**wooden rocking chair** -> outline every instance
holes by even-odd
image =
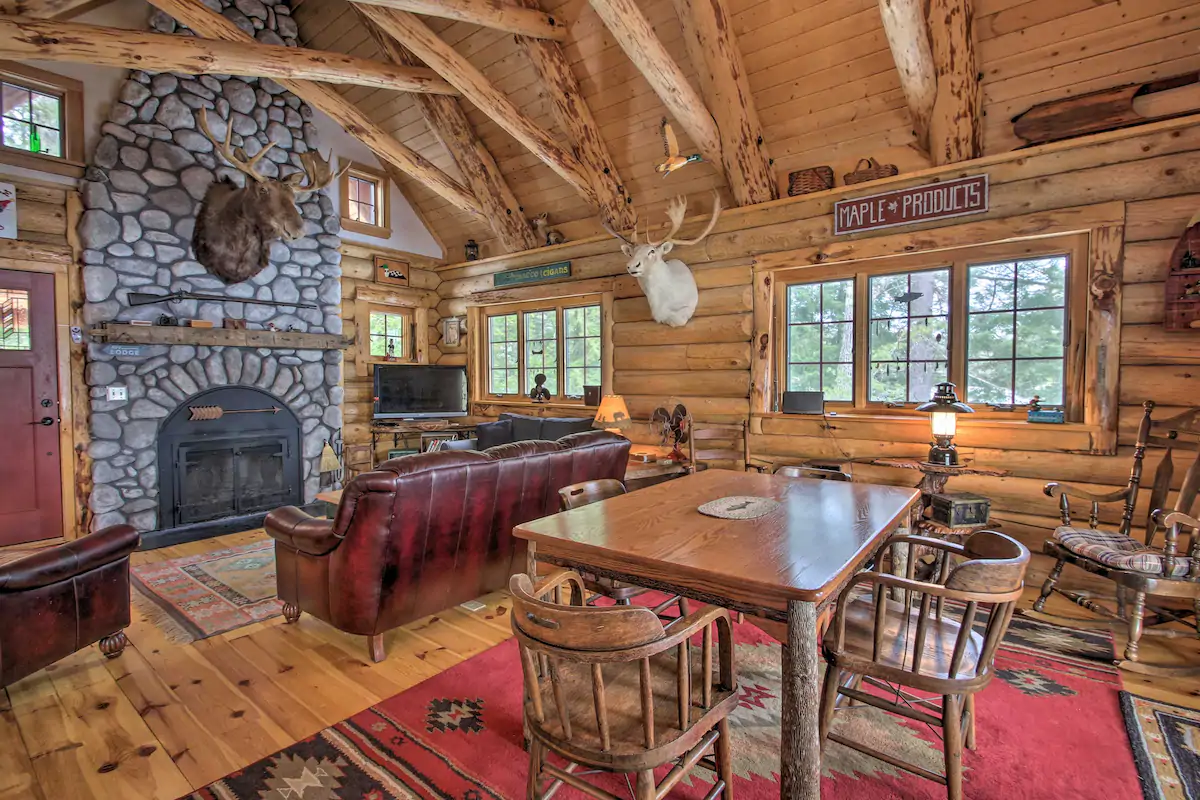
[[[1192,410],[1165,421],[1151,420],[1154,403],[1148,400],[1139,429],[1128,487],[1105,495],[1097,495],[1067,484],[1047,483],[1044,492],[1050,497],[1059,497],[1062,523],[1042,550],[1058,559],[1032,609],[1023,615],[1052,622],[1090,628],[1128,627],[1128,642],[1118,666],[1137,673],[1161,676],[1200,676],[1200,666],[1174,666],[1147,664],[1139,661],[1139,643],[1143,635],[1169,637],[1200,635],[1200,522],[1190,515],[1200,486],[1200,410]],[[1087,593],[1061,589],[1057,584],[1067,562],[1116,583],[1116,611],[1092,599]],[[1142,481],[1143,463],[1147,446],[1165,449],[1151,487],[1144,536],[1139,540],[1131,534]],[[1044,613],[1045,603],[1053,591],[1104,618],[1099,621]],[[1165,510],[1172,483],[1175,451],[1195,453],[1180,485],[1179,493],[1172,509]],[[1123,502],[1123,511],[1118,532],[1098,529],[1100,503]],[[1080,527],[1071,523],[1069,496],[1090,502],[1089,527]],[[1164,607],[1162,601],[1190,601],[1191,607]],[[1159,627],[1172,622],[1182,623],[1193,630],[1187,631]],[[1156,541],[1160,531],[1164,537],[1161,544]],[[1191,532],[1181,539],[1184,528]]]

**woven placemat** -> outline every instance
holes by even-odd
[[[723,519],[741,520],[758,518],[773,512],[781,503],[770,498],[751,496],[730,496],[711,501],[699,506],[697,510],[702,514]]]

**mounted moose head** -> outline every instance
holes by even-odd
[[[322,190],[338,177],[333,173],[328,162],[313,150],[299,155],[305,171],[281,180],[267,178],[255,170],[256,165],[276,143],[271,141],[250,159],[241,148],[231,148],[232,124],[227,122],[225,140],[219,140],[211,133],[206,112],[197,115],[200,127],[226,162],[247,176],[245,187],[239,187],[227,176],[209,186],[196,219],[192,244],[196,259],[212,273],[228,283],[236,283],[248,280],[267,266],[271,242],[279,238],[296,239],[304,235],[304,221],[296,206],[296,195]]]
[[[652,315],[656,322],[673,327],[684,326],[694,314],[698,301],[698,292],[695,280],[689,267],[678,259],[663,260],[676,245],[694,245],[703,240],[715,226],[721,207],[719,195],[715,191],[712,215],[706,227],[696,238],[688,240],[674,238],[685,218],[687,205],[686,197],[676,197],[668,204],[667,213],[671,223],[668,233],[658,241],[651,240],[648,230],[645,244],[636,244],[636,224],[632,240],[615,231],[608,223],[604,223],[605,229],[613,236],[623,242],[621,250],[629,257],[627,271],[636,277],[649,303]]]

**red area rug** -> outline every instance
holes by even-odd
[[[510,640],[378,705],[202,789],[192,796],[206,800],[379,800],[414,797],[464,800],[523,799],[529,758],[522,748],[521,677],[515,641]],[[978,751],[965,753],[966,795],[974,800],[1015,800],[1039,798],[1137,798],[1142,793],[1118,698],[1121,681],[1111,663],[1111,641],[1107,634],[1073,631],[1017,617],[997,660],[997,678],[978,698]],[[736,797],[757,800],[778,797],[781,645],[750,624],[734,626],[742,700],[733,717]],[[827,749],[823,773],[823,798],[922,799],[945,798],[945,789],[831,742]],[[838,731],[940,772],[943,758],[937,733],[925,726],[865,707],[839,714]],[[698,800],[711,785],[711,775],[698,770],[670,796]],[[612,776],[605,787],[620,796],[630,796],[623,778]]]
[[[276,597],[276,565],[273,541],[267,540],[246,545],[208,552],[202,554],[131,567],[134,603],[139,611],[166,633],[168,639],[178,643],[189,643],[280,615],[283,604]]]

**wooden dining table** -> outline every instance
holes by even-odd
[[[531,572],[536,561],[574,568],[787,624],[787,638],[783,647],[781,745],[781,797],[785,800],[814,800],[820,797],[819,682],[818,616],[853,575],[874,557],[892,531],[907,521],[910,508],[920,497],[914,488],[794,478],[720,470],[706,471],[516,526],[513,535],[529,542]],[[731,520],[702,515],[696,508],[705,502],[731,496],[773,497],[780,505],[757,519]]]

